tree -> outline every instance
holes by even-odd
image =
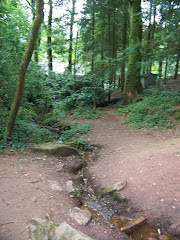
[[[43,11],[44,1],[42,0],[37,0],[36,5],[36,16],[34,21],[33,24],[26,49],[20,65],[20,67],[17,84],[16,91],[13,103],[10,112],[9,117],[4,135],[4,141],[6,142],[11,140],[12,138],[14,128],[16,119],[23,95],[26,72],[26,71],[30,62],[35,46],[37,38],[38,38],[38,34],[41,24],[43,20]]]
[[[129,45],[130,49],[128,67],[128,75],[125,87],[124,105],[125,104],[129,104],[133,99],[137,97],[137,94],[141,92],[142,90],[142,85],[140,80],[141,68],[141,50],[142,30],[142,26],[141,5],[141,1],[139,0],[130,0],[129,2],[130,22],[130,30]]]
[[[52,71],[52,36],[51,38],[52,32],[52,11],[53,7],[52,4],[52,0],[49,0],[49,12],[48,19],[47,34],[47,51],[48,63],[48,67],[49,71]]]
[[[69,47],[69,58],[68,62],[69,60],[68,70],[71,74],[72,72],[72,59],[73,43],[73,30],[74,20],[75,10],[75,6],[76,0],[72,0],[72,8],[70,22],[70,32]]]

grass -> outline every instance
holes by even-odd
[[[92,108],[88,107],[78,107],[74,112],[72,116],[73,119],[85,118],[86,119],[96,119],[100,117],[101,115],[101,111],[98,109],[97,108],[94,112]]]
[[[130,123],[130,125],[134,128],[155,128],[153,127],[166,128],[174,126],[168,118],[174,114],[174,106],[179,103],[180,103],[180,94],[171,92],[146,91],[144,95],[141,95],[136,98],[133,102],[133,103],[128,106],[120,106],[119,111],[120,114],[125,116],[125,118],[124,122],[126,123]]]
[[[61,138],[63,142],[65,142],[69,140],[71,138],[75,136],[80,136],[84,134],[87,134],[90,130],[91,132],[92,126],[93,125],[89,123],[79,124],[81,123],[78,123],[74,124],[69,124],[70,128],[71,129],[64,130],[62,131]]]

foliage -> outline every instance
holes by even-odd
[[[87,134],[90,130],[91,132],[92,124],[88,123],[83,123],[85,124],[76,123],[78,124],[70,124],[70,129],[64,130],[62,132],[61,138],[63,142],[65,142],[71,138],[75,136],[79,136],[83,134]]]
[[[180,102],[180,94],[178,93],[153,91],[150,96],[148,91],[146,94],[148,93],[148,95],[142,96],[144,95],[139,95],[133,102],[133,103],[126,107],[120,107],[119,112],[124,115],[126,116],[125,122],[129,122],[132,127],[135,128],[152,128],[156,126],[162,128],[167,127],[171,127],[172,125],[170,121],[168,120],[168,116],[170,116],[173,110],[173,106]]]
[[[78,108],[77,112],[81,112],[84,107],[88,109],[93,108],[93,104],[95,100],[97,106],[101,104],[104,100],[108,93],[108,89],[104,89],[105,80],[89,74],[75,78],[71,75],[67,74],[58,74],[54,82],[53,82],[51,78],[51,91],[53,95],[53,115],[59,118],[65,118],[68,110],[74,108]],[[99,115],[98,109],[94,116]],[[90,109],[88,114],[87,112],[86,115],[94,115],[90,113]],[[79,114],[75,114],[75,118],[76,116]]]
[[[84,137],[82,137],[78,138],[79,139],[73,141],[69,143],[68,141],[68,145],[69,144],[73,147],[78,148],[76,149],[86,150],[86,151],[91,149],[95,146],[94,145],[93,143],[87,143],[87,142]]]
[[[78,107],[74,112],[72,116],[72,118],[76,119],[80,118],[91,119],[96,119],[100,117],[101,113],[102,112],[98,109],[97,108],[94,112],[92,108],[84,107],[85,108],[81,107]]]
[[[16,148],[25,149],[27,148],[34,143],[40,143],[54,141],[59,137],[46,128],[37,124],[35,124],[33,119],[35,114],[34,111],[26,110],[27,109],[21,109],[18,115],[11,144],[10,143],[11,148]],[[0,151],[8,147],[9,146],[5,144],[1,143]],[[4,133],[4,123],[0,129],[0,137]],[[0,123],[4,120],[0,118]]]

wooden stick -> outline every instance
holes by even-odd
[[[11,221],[9,222],[0,224],[0,226],[6,225],[11,223],[15,223],[15,221]]]

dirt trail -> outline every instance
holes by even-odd
[[[165,230],[173,234],[180,234],[180,133],[179,129],[172,129],[164,132],[156,130],[135,130],[129,129],[129,126],[122,123],[122,119],[111,111],[105,110],[102,118],[94,120],[94,128],[91,134],[91,141],[104,146],[99,152],[99,156],[98,161],[91,166],[90,170],[91,174],[96,180],[101,188],[114,183],[121,181],[127,181],[127,187],[122,190],[122,194],[129,198],[133,204],[141,210],[141,214],[147,217],[148,221],[154,224],[158,227],[165,227]]]
[[[122,119],[112,112],[107,109],[105,109],[101,118],[89,121],[94,124],[94,128],[89,137],[94,143],[103,145],[103,148],[99,149],[95,161],[90,164],[88,170],[91,176],[101,189],[102,188],[120,181],[127,181],[127,187],[122,190],[122,194],[129,198],[136,208],[140,208],[136,215],[142,215],[146,217],[150,223],[153,219],[153,224],[160,227],[165,226],[166,230],[174,234],[180,233],[179,225],[180,213],[180,133],[179,129],[165,132],[142,130],[130,130],[127,125],[122,124]],[[66,190],[66,183],[69,179],[73,179],[72,174],[66,171],[58,171],[60,163],[66,162],[66,158],[61,158],[53,157],[26,152],[22,153],[18,152],[13,152],[6,154],[0,154],[0,240],[29,240],[29,236],[26,222],[34,217],[46,218],[51,220],[56,223],[60,223],[64,221],[97,240],[104,240],[127,239],[119,230],[109,228],[109,224],[104,224],[102,220],[93,218],[87,226],[78,226],[76,222],[69,217],[69,212],[76,204]],[[50,187],[49,180],[59,182],[63,188],[63,192],[53,191]]]

